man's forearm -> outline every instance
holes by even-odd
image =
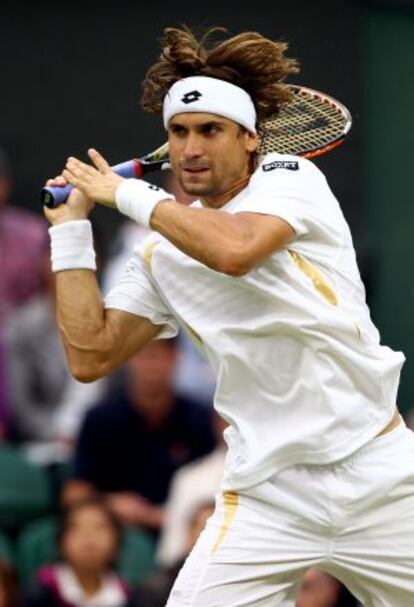
[[[105,309],[95,274],[90,270],[66,270],[56,274],[57,318],[71,371],[74,377],[82,382],[90,382],[106,375],[121,365],[159,333],[161,326],[153,324],[146,318],[115,309]]]
[[[91,365],[96,366],[104,357],[107,349],[105,331],[105,313],[102,299],[95,273],[90,270],[65,270],[56,274],[56,287],[57,319],[71,371],[80,380]]]
[[[151,227],[163,235],[178,248],[186,254],[207,266],[217,271],[230,274],[238,274],[233,269],[237,260],[241,260],[246,252],[251,235],[248,225],[239,217],[214,209],[194,209],[169,201],[163,201],[156,206],[151,217]]]

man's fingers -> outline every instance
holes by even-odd
[[[65,180],[62,175],[59,175],[54,178],[47,180],[45,185],[48,186],[66,186],[67,184],[66,178]]]
[[[88,169],[92,169],[93,168],[88,165],[87,165],[75,158],[71,157],[69,157],[66,164],[66,170],[68,170],[73,173],[84,173],[88,172]]]
[[[65,178],[72,186],[77,187],[83,191],[84,189],[84,185],[76,176],[73,172],[66,169],[63,171],[63,175]]]
[[[86,164],[74,157],[69,157],[66,164],[66,167],[62,174],[46,181],[45,186],[66,186],[68,182],[74,185],[73,181],[73,177],[84,178],[87,176],[92,176],[96,174],[96,168],[102,173],[106,173],[112,169],[106,161],[95,149],[91,148],[88,152],[89,156],[94,163],[95,167]]]
[[[84,173],[83,168],[76,161],[72,160],[68,160],[65,170],[64,169],[63,174],[67,179],[67,172],[68,172],[76,176],[78,176]]]
[[[85,171],[83,166],[72,166],[72,168],[63,170],[63,174],[64,178],[74,187],[78,189],[82,192],[89,197],[91,193],[91,187],[93,186],[93,182],[87,171]]]
[[[65,169],[63,170],[63,174],[66,180],[70,183],[72,183],[74,176],[69,170]]]
[[[108,163],[103,157],[96,149],[92,148],[91,147],[88,151],[88,155],[89,157],[100,172],[104,174],[110,171],[111,169],[110,165]]]

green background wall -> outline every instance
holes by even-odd
[[[370,303],[373,317],[380,330],[383,343],[404,352],[407,358],[403,373],[398,403],[403,411],[414,405],[414,151],[414,8],[397,8],[377,6],[373,2],[361,6],[360,22],[361,42],[361,73],[362,105],[360,126],[363,130],[362,137],[362,185],[363,219],[359,236],[369,242],[373,291]]]

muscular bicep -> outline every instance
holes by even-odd
[[[259,213],[247,212],[235,213],[234,218],[239,222],[241,230],[244,235],[243,242],[243,249],[240,253],[238,260],[240,267],[240,274],[244,274],[251,270],[263,260],[274,252],[286,246],[295,236],[295,232],[291,225],[286,221],[278,216]]]

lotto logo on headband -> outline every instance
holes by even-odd
[[[204,76],[191,76],[175,82],[164,97],[163,108],[163,119],[164,127],[168,130],[169,121],[175,114],[186,113],[208,113],[218,115],[240,124],[252,133],[256,133],[256,113],[253,101],[248,93],[239,87],[223,80]]]
[[[202,98],[202,93],[196,90],[186,93],[181,99],[182,103],[188,104],[197,101],[201,96]]]

